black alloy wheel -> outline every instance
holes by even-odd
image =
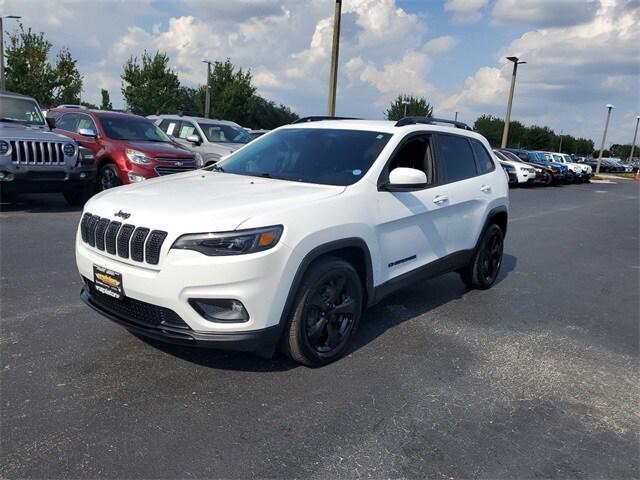
[[[466,267],[459,272],[463,281],[469,288],[482,289],[488,289],[494,284],[498,277],[502,263],[504,244],[504,234],[501,228],[496,224],[492,224],[488,226],[483,235],[476,251],[472,259]]]
[[[331,362],[341,357],[347,350],[362,314],[364,297],[360,277],[351,264],[339,258],[325,256],[312,264],[301,282],[281,345],[285,353],[296,361],[308,366],[320,366]]]

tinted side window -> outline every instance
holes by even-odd
[[[470,140],[472,147],[474,153],[476,158],[480,174],[484,174],[494,170],[495,167],[492,158],[481,143],[475,140]]]
[[[76,130],[77,118],[77,114],[65,114],[56,121],[56,128],[59,129],[71,132],[75,132]]]
[[[437,138],[439,155],[439,164],[444,165],[445,175],[445,183],[453,182],[476,176],[477,172],[476,163],[470,143],[466,138],[454,135],[439,134]]]

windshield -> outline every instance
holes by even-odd
[[[44,125],[44,120],[41,112],[36,102],[30,99],[22,98],[17,98],[0,96],[0,117],[1,121],[5,121],[14,122],[37,125]]]
[[[209,169],[229,173],[297,181],[311,183],[346,186],[356,182],[365,175],[391,137],[391,134],[366,131],[308,128],[286,128],[259,138]]]
[[[217,123],[206,123],[198,122],[198,123],[204,134],[209,142],[220,143],[239,143],[243,144],[248,143],[253,139],[246,130],[240,127],[239,127]]]
[[[162,132],[152,121],[142,118],[110,116],[101,116],[100,121],[103,129],[107,137],[115,140],[136,141],[166,142],[170,142],[169,137]]]

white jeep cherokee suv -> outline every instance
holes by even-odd
[[[449,271],[458,271],[467,286],[484,289],[494,284],[500,268],[507,224],[508,180],[492,155],[488,142],[463,124],[423,118],[406,118],[396,122],[337,119],[325,120],[313,117],[269,132],[212,167],[120,187],[96,195],[86,204],[76,238],[76,262],[84,283],[81,297],[91,308],[137,334],[175,343],[250,351],[270,357],[277,346],[296,361],[313,366],[325,364],[345,354],[365,309],[400,287]]]

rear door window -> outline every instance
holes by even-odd
[[[444,183],[449,183],[464,180],[478,175],[478,172],[474,155],[471,145],[468,139],[464,137],[450,134],[437,134],[438,165],[444,172]]]

